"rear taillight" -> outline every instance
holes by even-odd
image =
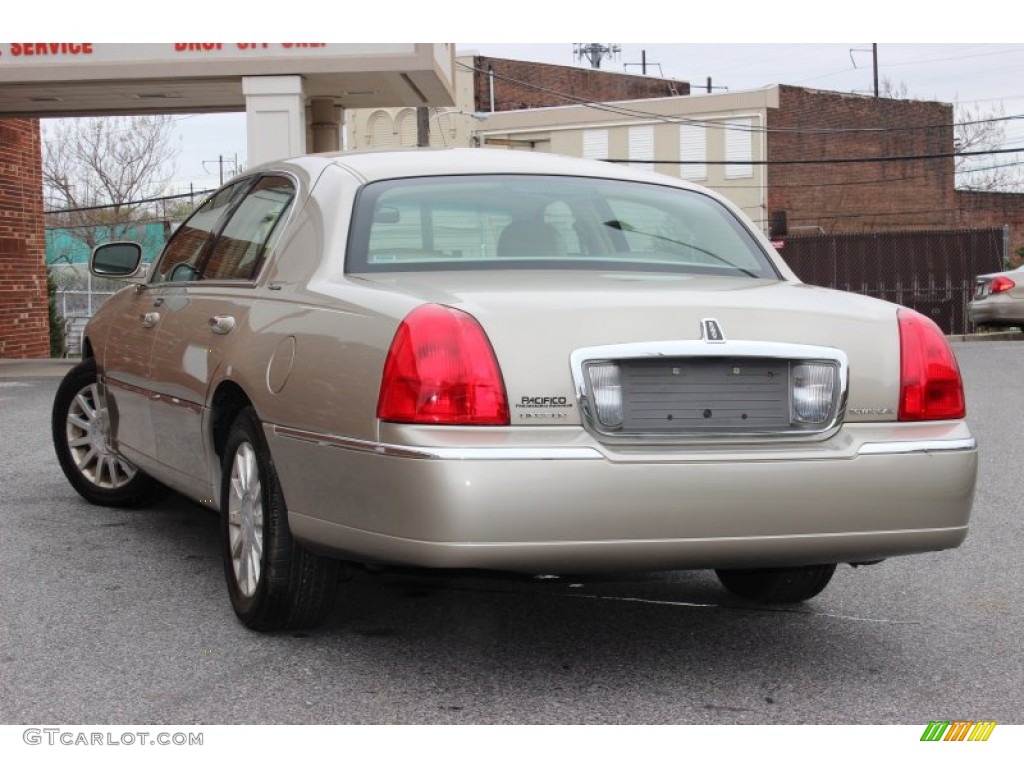
[[[1014,281],[1007,277],[1003,276],[997,276],[991,281],[989,289],[992,294],[1004,292],[1013,289],[1015,285]]]
[[[403,320],[394,337],[385,363],[376,414],[382,420],[406,423],[460,425],[509,425],[509,411],[505,389],[498,364],[486,334],[474,318],[464,312],[442,305],[423,305],[413,311]]]
[[[901,389],[898,420],[907,421],[956,419],[965,417],[965,402],[962,381],[954,354],[941,330],[933,321],[912,310],[901,308],[898,313],[901,348]]]

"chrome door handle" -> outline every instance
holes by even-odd
[[[159,322],[160,314],[156,312],[147,312],[139,316],[139,319],[144,328],[152,328]]]
[[[209,326],[212,332],[222,335],[229,333],[235,327],[235,321],[234,317],[225,315],[218,315],[209,318]]]

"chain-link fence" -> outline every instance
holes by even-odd
[[[966,309],[973,294],[975,275],[1003,270],[1007,239],[1002,228],[936,231],[893,232],[790,237],[786,239],[780,253],[803,282],[872,296],[913,308],[931,318],[948,334],[959,334],[971,332]]]
[[[58,313],[64,320],[65,342],[65,354],[69,357],[78,357],[81,353],[81,343],[82,333],[88,321],[111,295],[125,286],[123,281],[93,277],[85,265],[55,265],[50,268],[50,272],[56,286],[55,300]]]

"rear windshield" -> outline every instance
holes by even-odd
[[[621,269],[778,278],[773,265],[747,228],[725,206],[700,192],[637,182],[556,176],[470,175],[389,180],[367,184],[357,199],[346,269],[351,273],[502,269]]]

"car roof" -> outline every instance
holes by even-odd
[[[548,153],[485,148],[406,148],[350,151],[309,155],[262,166],[252,171],[278,169],[297,165],[313,175],[329,165],[341,166],[367,181],[436,175],[495,173],[559,175],[622,179],[696,189],[701,188],[683,180],[632,168],[623,164],[577,158]]]

